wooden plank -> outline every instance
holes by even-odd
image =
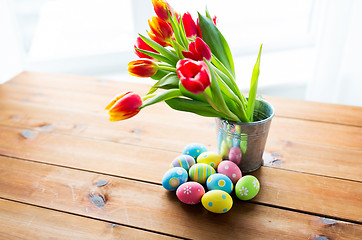
[[[75,138],[71,136],[44,132],[35,132],[32,138],[21,137],[22,129],[0,128],[0,142],[0,153],[4,155],[27,159],[98,172],[156,183],[160,184],[163,174],[167,170],[172,159],[180,153],[108,142],[82,138]],[[362,192],[361,183],[337,179],[263,167],[257,174],[262,174],[258,177],[263,184],[262,190],[257,200],[258,202],[310,212],[358,221],[362,221],[362,215],[360,209],[360,203],[362,199]],[[342,190],[344,198],[339,197]],[[348,203],[348,210],[344,209]]]
[[[179,202],[173,192],[166,192],[161,186],[75,170],[12,159],[5,157],[0,157],[0,167],[1,171],[0,180],[0,197],[6,198],[54,209],[114,222],[170,234],[182,237],[197,239],[232,239],[246,237],[250,239],[280,238],[287,239],[318,239],[323,237],[327,239],[358,239],[362,234],[362,226],[357,224],[274,208],[239,201],[235,201],[233,208],[228,214],[217,215],[206,212],[200,205],[194,206],[188,206]],[[107,185],[97,186],[98,181],[106,181]]]
[[[114,142],[161,149],[180,153],[187,142],[200,142],[206,144],[209,149],[216,150],[215,126],[212,119],[204,119],[184,113],[185,117],[176,127],[176,120],[162,122],[148,121],[151,117],[145,119],[140,115],[131,120],[120,123],[110,123],[105,116],[86,113],[72,112],[61,109],[55,109],[34,104],[5,100],[0,103],[1,114],[0,119],[0,124],[25,129],[66,134],[79,137],[83,137]],[[267,142],[266,150],[271,155],[265,157],[268,166],[329,176],[353,180],[362,181],[362,151],[311,144],[297,141],[300,139],[293,138],[296,126],[284,127],[277,122],[278,126],[272,126],[272,131]],[[196,121],[204,120],[201,128],[194,124]],[[145,109],[145,115],[154,114],[150,109]],[[273,132],[276,127],[281,127],[282,131]],[[275,159],[271,154],[278,155]],[[5,145],[8,141],[4,137]],[[168,114],[164,118],[169,119]],[[185,120],[188,124],[182,124]]]
[[[39,239],[85,239],[89,240],[110,239],[177,239],[171,237],[146,231],[106,222],[65,213],[52,210],[0,199],[0,239],[8,240],[9,239]]]
[[[360,127],[343,125],[286,118],[275,117],[273,120],[270,133],[270,138],[277,138],[285,141],[304,142],[309,144],[322,145],[339,148],[345,148],[357,150],[362,150],[362,128]],[[55,108],[68,109],[77,112],[83,112],[98,113],[107,118],[104,108],[108,102],[102,96],[82,93],[76,94],[46,89],[33,89],[29,92],[29,88],[22,86],[14,86],[8,85],[0,88],[0,100],[13,100],[38,104],[48,106]],[[163,125],[171,124],[174,129],[176,124],[199,129],[206,124],[213,124],[214,120],[209,118],[204,118],[181,112],[174,111],[170,109],[164,104],[159,104],[143,110],[136,117],[136,118]]]
[[[112,81],[80,76],[30,72],[24,72],[9,82],[12,84],[20,84],[26,86],[34,86],[42,88],[48,88],[62,90],[90,93],[104,95],[106,99],[118,93],[118,92],[132,90],[144,94],[147,92],[150,86],[145,84],[139,84],[127,82]],[[300,100],[280,98],[280,97],[265,96],[266,100],[270,101],[276,109],[276,115],[279,116],[304,119],[314,121],[318,121],[334,123],[357,126],[362,126],[362,107],[333,104],[320,103]]]

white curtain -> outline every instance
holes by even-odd
[[[5,0],[0,0],[0,84],[10,79],[21,72],[23,70],[24,62],[24,52],[23,47],[20,41],[19,31],[17,31],[16,22],[14,18],[9,9],[8,2]]]
[[[306,99],[314,101],[353,105],[362,106],[362,13],[362,1],[356,0],[350,0],[346,1],[340,0],[333,0],[326,2],[326,7],[321,29],[317,40],[317,57],[315,75],[313,79],[308,83]]]

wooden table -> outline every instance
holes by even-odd
[[[228,213],[221,215],[209,213],[201,205],[191,206],[180,203],[173,192],[167,192],[160,184],[163,175],[173,158],[179,155],[186,144],[193,142],[203,143],[211,150],[216,150],[216,137],[214,120],[172,110],[163,103],[144,109],[134,118],[122,122],[110,123],[104,109],[110,99],[119,92],[130,90],[143,94],[147,92],[149,86],[74,76],[24,72],[0,87],[0,239],[170,239],[174,238],[205,239],[362,239],[362,108],[309,102],[271,97],[266,97],[276,108],[266,148],[265,166],[253,173],[260,180],[261,190],[257,197],[251,201],[243,202],[234,198],[234,206]]]

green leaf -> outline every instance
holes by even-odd
[[[185,89],[181,82],[179,84],[179,88],[183,95],[194,100],[201,101],[199,102],[204,102],[206,103],[207,101],[204,96],[203,94],[194,94]]]
[[[162,55],[160,54],[159,54],[149,51],[137,48],[134,49],[145,54],[162,62],[165,62],[171,65],[172,65],[175,63]]]
[[[155,88],[163,88],[167,87],[174,88],[178,88],[179,84],[179,79],[176,73],[171,72],[158,81],[157,83],[152,86]]]
[[[230,49],[225,39],[221,33],[215,25],[212,20],[211,21],[208,17],[202,16],[199,12],[199,22],[202,34],[202,38],[210,48],[212,52],[223,64],[232,74],[234,76],[235,76],[234,65],[233,60]]]
[[[176,55],[162,46],[156,42],[140,34],[139,33],[140,38],[147,44],[152,48],[170,60],[173,63],[170,65],[176,66],[177,63],[179,59]]]
[[[253,118],[254,109],[258,83],[258,79],[260,71],[259,70],[260,60],[262,48],[262,44],[261,44],[257,60],[252,73],[251,83],[249,93],[248,100],[247,113],[249,117],[249,119],[252,123],[254,121]]]
[[[170,73],[170,71],[166,71],[161,69],[159,69],[154,76],[150,77],[155,80],[159,80],[163,78],[165,76]]]
[[[226,116],[218,112],[212,108],[209,104],[202,102],[194,100],[182,98],[174,98],[165,101],[171,108],[175,110],[189,112],[197,114],[201,116],[210,117],[220,117],[224,118]]]
[[[154,104],[157,103],[168,100],[173,98],[182,96],[182,94],[180,90],[178,89],[171,89],[162,92],[146,100],[139,108],[140,109]],[[147,96],[146,97],[147,99]]]

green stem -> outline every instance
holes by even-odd
[[[205,90],[203,93],[203,94],[205,97],[207,101],[216,111],[221,112],[219,110],[212,101],[209,96],[206,92]]]
[[[177,72],[177,69],[173,67],[169,66],[159,65],[159,69],[160,69],[173,72]]]

